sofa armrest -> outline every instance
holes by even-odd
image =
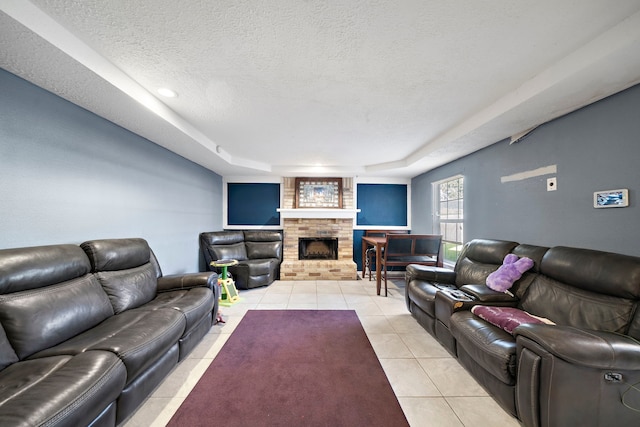
[[[460,287],[460,290],[468,294],[473,296],[476,300],[484,305],[492,305],[509,306],[516,307],[519,299],[512,294],[509,294],[493,290],[483,284],[468,284]]]
[[[413,264],[411,264],[406,267],[406,272],[405,276],[407,283],[412,280],[422,280],[432,282],[447,284],[455,284],[456,273],[452,270],[440,267],[428,266]]]
[[[565,326],[534,324],[525,324],[515,328],[514,333],[519,347],[527,348],[527,341],[520,337],[529,339],[556,357],[573,364],[599,369],[640,370],[640,342],[628,336],[615,333],[578,329],[573,327]]]
[[[176,275],[163,276],[158,279],[158,293],[184,289],[188,289],[200,287],[206,287],[214,290],[214,285],[217,285],[218,274],[211,272],[198,272],[200,273],[195,273]]]
[[[448,328],[450,328],[449,320],[452,314],[455,312],[463,310],[470,310],[476,303],[475,298],[457,289],[442,289],[435,294],[435,310],[436,318],[442,322]]]

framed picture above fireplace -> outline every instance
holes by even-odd
[[[296,208],[342,208],[342,178],[296,178],[295,186],[296,188]]]

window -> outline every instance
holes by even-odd
[[[434,203],[433,204],[434,220],[433,229],[443,236],[443,244],[444,262],[448,264],[455,264],[463,244],[463,204],[464,188],[463,184],[464,178],[461,176],[456,176],[433,184]]]

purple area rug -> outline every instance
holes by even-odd
[[[379,362],[355,312],[350,310],[249,310],[198,383],[169,422],[168,426],[288,426],[382,426],[386,427],[409,426],[407,421]]]

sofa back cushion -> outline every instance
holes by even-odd
[[[96,276],[107,295],[116,314],[138,307],[154,299],[157,293],[157,278],[155,275],[155,270],[150,262],[142,266],[125,270],[100,272],[96,273]]]
[[[4,294],[43,287],[80,277],[90,272],[90,263],[85,253],[76,245],[52,245],[46,246],[31,247],[0,250],[0,294]]]
[[[540,274],[532,283],[520,303],[522,309],[535,315],[548,318],[560,325],[564,325],[587,329],[621,333],[626,334],[633,314],[635,305],[633,301],[583,290],[555,280]]]
[[[150,249],[147,242],[143,239],[139,238],[129,238],[127,239],[112,239],[94,240],[85,242],[80,245],[90,259],[92,272],[107,271],[114,271],[137,267],[150,262]]]
[[[525,244],[520,244],[513,248],[512,253],[516,255],[521,258],[526,257],[534,261],[534,264],[528,272],[535,273],[539,273],[542,260],[545,255],[549,249],[549,247],[545,247]]]
[[[526,271],[518,281],[517,280],[510,291],[519,298],[522,298],[528,287],[539,274],[541,262],[544,255],[550,248],[546,247],[523,244],[519,244],[511,252],[521,258],[526,257],[533,260],[534,264],[532,268]]]
[[[241,231],[216,231],[214,232],[204,232],[200,234],[200,240],[201,244],[206,246],[211,245],[224,245],[231,244],[240,243],[244,242],[244,233]]]
[[[248,259],[254,259],[275,258],[281,261],[282,257],[282,234],[277,231],[251,230],[244,230],[244,237]]]
[[[234,259],[240,261],[248,259],[246,248],[244,243],[234,243],[236,244],[222,245],[212,245],[208,247],[208,250],[212,261],[217,260],[230,259]]]
[[[211,261],[226,259],[244,260],[248,259],[247,253],[244,241],[244,235],[242,231],[219,231],[215,232],[204,232],[200,234],[200,246],[207,265],[210,265]]]
[[[0,295],[0,321],[13,348],[19,358],[23,359],[34,353],[58,344],[94,326],[113,315],[113,310],[107,296],[94,275],[89,274],[79,278],[53,285],[4,295]],[[33,268],[37,268],[36,262]]]
[[[18,361],[19,361],[18,357],[10,343],[2,326],[0,324],[0,371],[6,367]]]
[[[581,289],[607,295],[630,299],[640,299],[640,257],[636,257],[587,249],[563,247],[555,247],[546,252],[541,264],[541,272],[547,276]]]
[[[640,258],[579,248],[553,247],[545,253],[540,266],[540,275],[535,278],[521,299],[521,305],[523,309],[533,314],[549,318],[558,324],[595,330],[628,334],[633,327],[637,303],[640,296]],[[630,335],[639,335],[637,331]]]
[[[152,300],[157,295],[157,279],[158,271],[151,259],[151,251],[146,241],[138,238],[114,239],[88,241],[80,244],[91,260],[92,269],[107,295],[116,314],[142,305]]]
[[[282,241],[282,234],[278,231],[254,230],[243,230],[244,238],[244,242],[275,242]]]
[[[247,256],[250,259],[257,259],[274,258],[280,260],[282,253],[282,246],[281,242],[252,242],[248,241],[245,243]]]
[[[0,250],[0,344],[0,367],[9,363],[66,340],[94,326],[113,314],[109,299],[95,278],[89,274],[90,262],[83,250],[76,245],[52,245]]]
[[[484,284],[488,275],[494,271],[501,265],[505,257],[519,243],[499,240],[475,239],[466,244],[461,253],[455,267],[456,277],[456,285],[459,287],[466,284]]]

